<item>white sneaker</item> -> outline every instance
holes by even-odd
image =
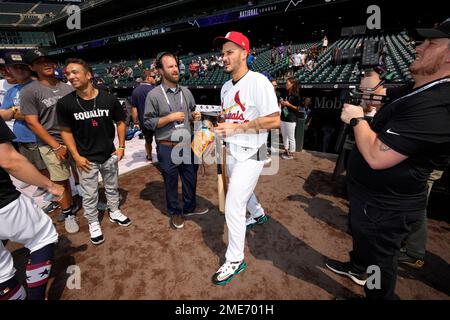
[[[131,224],[131,220],[129,218],[122,214],[120,210],[117,210],[113,212],[110,212],[110,221],[118,224],[122,226],[128,226]]]
[[[224,285],[228,283],[234,276],[244,271],[247,265],[246,265],[245,261],[233,262],[226,261],[213,276],[213,283],[217,285]]]
[[[287,154],[286,154],[285,153],[281,155],[281,158],[285,160],[291,160],[295,158],[291,155]]]
[[[89,224],[89,228],[90,238],[92,243],[97,245],[103,243],[104,241],[104,239],[99,222],[97,221]]]
[[[266,223],[268,221],[268,217],[264,214],[263,214],[258,217],[254,218],[255,217],[250,217],[246,219],[246,228],[248,229],[252,229],[258,225]]]
[[[77,222],[76,219],[75,215],[68,215],[65,219],[65,228],[68,233],[76,233],[79,231],[79,227]]]

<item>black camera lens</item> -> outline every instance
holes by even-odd
[[[384,49],[384,42],[379,40],[370,39],[366,39],[358,44],[356,47],[350,48],[336,48],[333,52],[331,58],[331,62],[333,66],[343,65],[348,64],[354,64],[359,62],[359,68],[371,68],[375,67],[379,65],[380,57],[383,53]]]
[[[353,64],[361,60],[362,54],[362,49],[360,48],[345,48],[347,49],[336,48],[333,52],[331,59],[333,66],[335,66],[347,64]]]

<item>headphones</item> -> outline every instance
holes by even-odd
[[[172,56],[175,58],[177,64],[178,66],[178,61],[179,61],[177,56],[176,56],[172,53],[167,51],[163,51],[163,52],[158,53],[156,57],[156,65],[155,65],[157,69],[162,69],[162,58],[167,55]]]

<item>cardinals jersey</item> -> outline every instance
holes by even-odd
[[[225,122],[230,123],[243,123],[251,121],[261,117],[280,112],[278,105],[276,95],[273,86],[265,76],[257,72],[249,71],[234,85],[231,79],[223,85],[221,92],[221,101]],[[258,150],[267,140],[268,132],[260,133],[238,133],[228,137],[224,140],[230,145],[230,153],[237,159],[242,161],[249,158],[255,154]]]

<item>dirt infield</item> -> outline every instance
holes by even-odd
[[[335,159],[322,154],[303,152],[296,155],[293,161],[280,161],[280,172],[274,176],[262,176],[255,192],[270,218],[269,222],[247,233],[245,254],[248,268],[224,287],[212,285],[210,278],[224,259],[227,235],[224,216],[217,211],[217,195],[215,166],[208,166],[205,173],[199,171],[197,194],[199,203],[211,207],[207,215],[189,217],[183,229],[177,230],[171,229],[165,211],[165,201],[162,177],[155,166],[147,166],[121,176],[119,184],[122,198],[121,210],[132,219],[133,224],[126,228],[113,225],[107,217],[101,220],[106,242],[98,247],[90,243],[87,222],[79,211],[80,233],[73,235],[66,235],[63,224],[57,222],[57,229],[60,235],[52,277],[49,287],[49,299],[332,299],[336,297],[349,298],[364,294],[363,290],[348,279],[335,275],[325,267],[324,262],[327,257],[346,261],[352,238],[346,233],[348,207],[343,193],[344,177],[335,183],[330,181]],[[429,241],[425,268],[421,272],[400,269],[396,292],[401,299],[450,299],[450,225],[444,221],[429,220]],[[65,286],[69,275],[66,271],[69,265],[78,265],[81,271],[81,289],[70,290]],[[14,244],[8,244],[13,251],[19,275],[25,263],[25,251]],[[58,211],[50,215],[56,220]]]

